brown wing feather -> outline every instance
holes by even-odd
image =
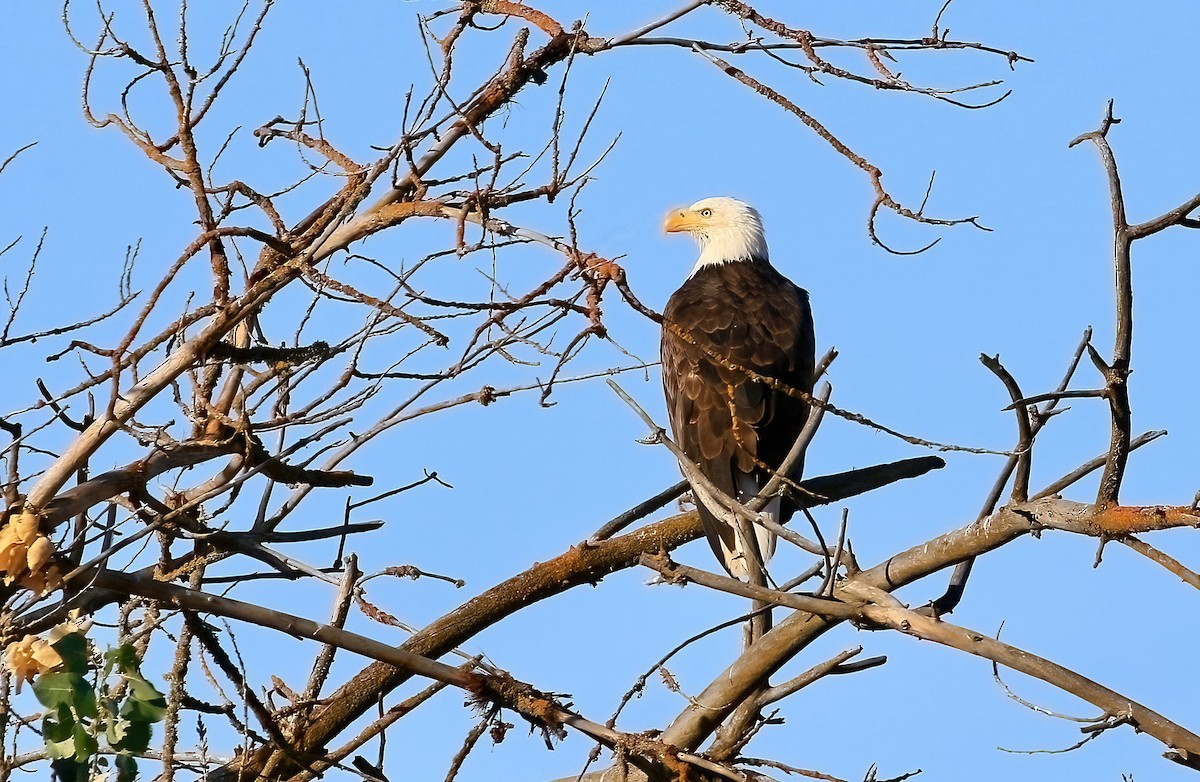
[[[670,299],[663,313],[662,366],[669,418],[674,438],[707,478],[728,495],[737,497],[738,473],[750,474],[760,487],[786,455],[807,418],[809,405],[750,377],[749,371],[805,392],[812,391],[815,344],[808,295],[764,261],[748,261],[701,267]],[[729,550],[734,550],[734,532],[700,505],[699,510],[713,550],[722,561],[721,539]],[[784,505],[784,521],[794,509]]]

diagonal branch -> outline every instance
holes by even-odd
[[[839,583],[842,591],[860,585],[889,592],[940,570],[995,549],[1026,534],[1050,528],[1095,537],[1117,537],[1144,531],[1200,525],[1200,513],[1189,507],[1101,507],[1051,497],[1017,506],[1006,506],[990,516],[934,538],[895,555],[873,567]],[[693,749],[699,746],[760,684],[814,640],[838,623],[834,619],[796,610],[719,675],[664,731],[661,739],[676,746]]]
[[[898,600],[882,590],[851,584],[843,590],[864,599],[876,599],[876,603],[862,608],[862,618],[878,626],[892,629],[922,640],[933,641],[992,661],[1045,682],[1100,707],[1108,716],[1127,721],[1137,732],[1148,734],[1168,747],[1165,757],[1196,770],[1200,770],[1200,737],[1145,706],[1063,666],[972,630],[950,624],[905,608]]]
[[[572,549],[498,584],[442,616],[412,636],[401,648],[428,657],[436,657],[461,645],[481,631],[524,608],[577,586],[594,584],[608,574],[634,566],[642,553],[670,551],[704,534],[697,513],[691,512],[664,519],[621,536]],[[304,747],[324,744],[376,704],[378,698],[407,681],[410,675],[385,663],[373,663],[348,680],[316,710],[304,738]],[[923,457],[805,480],[801,485],[815,504],[833,503],[900,480],[919,476],[945,465],[939,457]],[[248,774],[271,752],[269,747],[261,753],[251,753],[213,779],[238,779],[238,767]]]
[[[652,740],[627,735],[584,718],[560,704],[550,695],[539,691],[501,672],[486,674],[451,666],[340,628],[260,606],[154,580],[113,571],[101,571],[93,581],[97,587],[149,598],[183,610],[216,615],[248,622],[296,636],[312,639],[385,662],[400,669],[466,690],[476,701],[496,704],[520,714],[534,726],[550,735],[562,737],[564,726],[568,726],[612,748],[623,747],[637,750],[650,763],[668,765],[681,760],[737,781],[723,766]]]
[[[894,254],[907,255],[919,253],[931,248],[940,241],[940,237],[917,251],[898,251],[891,248],[880,240],[875,230],[875,218],[880,208],[885,208],[902,217],[924,224],[943,226],[970,224],[982,230],[990,230],[978,223],[978,217],[956,218],[930,218],[920,210],[914,211],[898,202],[885,190],[882,183],[883,171],[855,152],[839,139],[820,122],[781,94],[724,60],[695,45],[694,50],[728,75],[780,106],[796,117],[841,155],[867,174],[875,195],[868,219],[868,232],[872,240],[882,248]]]

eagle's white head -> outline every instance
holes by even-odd
[[[687,208],[674,210],[667,215],[664,225],[665,232],[687,232],[695,238],[702,250],[692,274],[707,265],[749,260],[768,260],[767,246],[761,217],[757,210],[742,201],[728,197],[711,197],[698,201]]]

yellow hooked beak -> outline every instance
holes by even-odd
[[[679,232],[685,232],[693,230],[699,225],[698,217],[695,213],[688,210],[681,209],[670,212],[665,218],[664,223],[663,230],[668,233]]]

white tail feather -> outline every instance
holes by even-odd
[[[740,580],[749,582],[755,557],[751,556],[739,527],[735,526],[736,552],[725,551],[727,563],[732,574]],[[753,529],[759,554],[764,568],[775,551],[777,536],[765,528],[756,524]],[[737,501],[746,503],[758,494],[760,487],[752,475],[740,473],[736,475],[737,493]],[[769,500],[760,513],[778,524],[781,518],[780,508],[781,498],[777,496]]]

